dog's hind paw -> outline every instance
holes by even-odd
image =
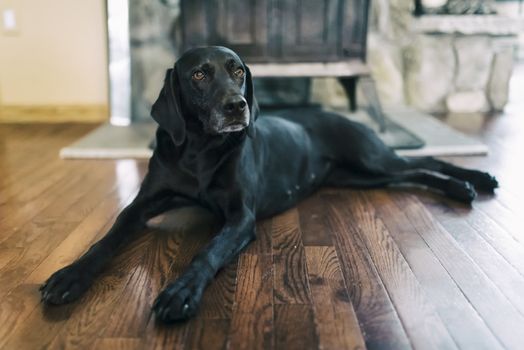
[[[446,195],[454,199],[464,203],[469,204],[477,197],[477,194],[474,187],[471,183],[457,180],[454,180],[451,182],[452,186],[446,191]]]
[[[494,190],[499,187],[499,184],[496,178],[488,173],[481,172],[475,179],[473,183],[476,189],[482,191],[489,193],[494,193]]]

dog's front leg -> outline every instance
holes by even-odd
[[[238,255],[255,237],[255,218],[252,212],[245,211],[242,216],[232,220],[228,220],[217,236],[194,258],[189,267],[176,281],[168,285],[160,294],[154,304],[153,309],[158,319],[165,322],[172,322],[185,320],[193,316],[197,310],[205,288],[219,270]]]
[[[87,252],[76,261],[54,273],[40,288],[42,296],[42,301],[48,304],[64,304],[78,299],[92,284],[94,279],[111,260],[119,248],[132,240],[145,226],[148,219],[162,212],[171,205],[172,198],[161,194],[152,196],[142,189],[135,200],[120,213],[112,227],[103,238],[91,246]]]

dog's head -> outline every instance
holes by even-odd
[[[152,116],[162,128],[170,133],[176,145],[182,144],[186,137],[186,128],[188,123],[200,125],[206,134],[218,135],[234,132],[247,132],[249,137],[254,137],[254,122],[258,113],[258,108],[254,95],[252,78],[249,69],[234,51],[224,47],[213,46],[192,49],[183,54],[176,62],[174,68],[167,71],[163,87],[157,100],[152,107]]]

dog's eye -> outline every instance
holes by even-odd
[[[245,72],[244,71],[242,68],[239,68],[235,70],[234,75],[238,77],[243,77]]]
[[[205,74],[201,71],[197,71],[193,73],[192,78],[197,81],[200,81],[204,79],[205,78]]]

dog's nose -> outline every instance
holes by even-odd
[[[243,96],[239,95],[237,96],[231,97],[226,100],[223,106],[224,111],[228,114],[234,114],[243,112],[245,109],[247,104],[246,101]]]

